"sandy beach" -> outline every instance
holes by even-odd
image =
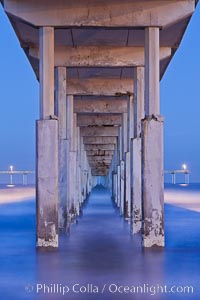
[[[200,212],[200,197],[199,193],[193,193],[183,189],[183,190],[166,189],[165,192],[165,203],[171,204],[180,207],[188,209],[194,211]],[[24,187],[20,186],[21,187],[17,186],[11,188],[5,187],[1,187],[0,190],[0,204],[10,203],[15,202],[20,202],[31,199],[35,198],[35,187],[33,186],[28,186]]]
[[[0,204],[10,203],[15,202],[19,202],[27,200],[32,199],[35,197],[35,188],[34,186],[20,187],[14,186],[16,187],[8,188],[0,188]]]
[[[194,211],[200,212],[200,194],[195,192],[188,191],[183,189],[183,190],[166,189],[165,192],[165,203],[171,204],[176,206],[180,207]]]

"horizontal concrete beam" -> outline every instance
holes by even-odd
[[[108,158],[110,159],[98,160],[100,159],[95,160],[88,158],[88,161],[90,165],[95,166],[107,166],[111,164],[112,159]]]
[[[132,79],[120,79],[102,78],[80,79],[72,79],[72,78],[67,80],[67,94],[72,95],[95,95],[108,96],[127,95],[131,95],[133,94],[134,84]]]
[[[95,155],[99,156],[97,155],[101,156],[108,155],[113,155],[114,151],[115,150],[109,150],[111,151],[105,150],[107,151],[103,150],[87,150],[89,151],[85,151],[87,152],[87,156],[97,156]]]
[[[94,172],[100,174],[98,173],[103,173],[108,172],[109,168],[92,168],[91,170],[94,174]]]
[[[74,112],[77,113],[102,113],[106,114],[115,113],[122,113],[127,112],[128,108],[127,100],[109,100],[111,99],[105,100],[79,100],[75,99],[74,102]]]
[[[67,46],[56,46],[55,51],[54,60],[55,66],[78,67],[127,67],[144,66],[144,47],[132,47],[96,46],[69,47]],[[171,56],[171,48],[167,47],[160,47],[160,60],[164,59]],[[29,55],[35,58],[39,59],[39,48],[29,48]]]
[[[109,162],[99,163],[97,164],[96,162],[96,164],[92,162],[89,163],[89,164],[91,168],[101,169],[104,168],[109,169],[111,163]]]
[[[103,172],[99,172],[91,171],[93,177],[94,176],[107,176],[108,175],[108,171]]]
[[[103,161],[101,162],[106,161],[111,161],[113,156],[112,153],[111,155],[107,155],[101,156],[103,155],[88,156],[88,161],[93,161],[91,162],[95,161],[93,162],[98,161]]]
[[[97,145],[102,144],[116,144],[117,142],[117,138],[115,137],[83,137],[83,143],[86,144],[99,144]]]
[[[95,170],[97,173],[97,171],[100,172],[108,172],[108,171],[110,167],[109,165],[107,166],[98,167],[94,166],[91,166],[91,170]]]
[[[82,114],[78,114],[77,117],[77,126],[81,127],[93,125],[99,126],[112,125],[116,125],[120,126],[122,123],[122,118],[121,114]],[[127,104],[126,107],[127,109]],[[117,99],[116,101],[118,101]],[[75,101],[76,103],[76,100]]]
[[[110,126],[103,126],[99,127],[95,126],[96,127],[84,127],[80,128],[80,132],[81,136],[100,136],[117,137],[118,135],[118,127]]]
[[[108,170],[104,171],[99,171],[97,170],[98,171],[93,170],[95,171],[91,170],[92,176],[107,176],[108,174]]]
[[[195,0],[191,0],[153,1],[143,1],[139,0],[135,1],[126,0],[122,1],[111,0],[107,2],[103,1],[99,1],[95,2],[86,0],[78,1],[49,0],[47,6],[46,2],[31,0],[27,1],[21,0],[16,1],[10,0],[3,0],[5,9],[8,13],[36,26],[55,26],[72,27],[76,26],[103,27],[141,27],[154,26],[163,27],[177,22],[191,15],[195,7]]]
[[[90,150],[93,151],[100,151],[98,150],[102,151],[105,150],[107,150],[105,151],[110,150],[108,151],[113,150],[114,152],[115,148],[115,144],[111,144],[107,143],[109,144],[85,144],[85,146],[84,146],[86,151]]]
[[[98,168],[92,167],[91,170],[97,172],[105,172],[109,170],[109,167],[100,167]]]
[[[104,167],[108,167],[108,169],[111,164],[111,161],[105,161],[103,162],[99,161],[98,163],[96,162],[97,163],[93,162],[89,162],[90,167],[96,167],[94,168]]]

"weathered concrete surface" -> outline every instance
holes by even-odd
[[[80,129],[81,136],[98,136],[117,137],[118,135],[118,127],[110,126],[94,126],[92,127],[84,127]]]
[[[142,183],[143,205],[144,220],[143,227],[143,243],[144,247],[160,246],[163,247],[164,245],[164,225],[163,212],[164,200],[163,157],[163,118],[159,116],[156,117],[146,118],[142,121]]]
[[[94,156],[98,155],[96,156],[100,155],[98,156],[110,155],[112,156],[114,152],[113,150],[108,151],[110,150],[88,150],[87,152],[87,156]]]
[[[37,26],[58,26],[62,27],[80,26],[109,27],[143,27],[152,26],[163,27],[174,23],[191,15],[194,9],[195,1],[181,0],[183,1],[162,1],[161,3],[155,0],[151,1],[137,1],[131,2],[127,0],[116,4],[116,1],[112,1],[94,4],[86,0],[82,1],[82,5],[72,0],[66,2],[61,0],[56,1],[52,0],[48,1],[48,6],[38,1],[31,0],[27,2],[21,1],[4,1],[5,9],[7,12]]]
[[[159,53],[159,49],[160,45],[159,40],[159,28],[157,27],[150,27],[145,29],[145,115],[150,116],[154,114],[155,115],[159,115],[160,111],[160,99],[159,95],[160,89],[159,80],[160,76]]]
[[[113,172],[113,177],[112,181],[113,185],[113,189],[112,194],[113,198],[115,201],[116,203],[117,199],[118,192],[117,185],[117,173]]]
[[[75,151],[69,151],[68,172],[69,172],[68,181],[68,204],[67,202],[68,208],[67,210],[69,214],[68,218],[71,223],[75,218],[77,214],[76,207],[77,194],[76,185],[77,172],[76,163],[77,162],[76,160],[77,152]]]
[[[121,191],[120,198],[120,212],[122,216],[124,213],[124,202],[125,190],[124,192],[125,186],[124,182],[125,178],[125,165],[124,161],[121,161],[120,164],[120,193]]]
[[[145,118],[144,117],[144,73],[144,67],[136,67],[138,68],[134,68],[134,83],[135,81],[134,90],[134,107],[133,112],[134,110],[134,138],[140,137],[141,133],[141,119]]]
[[[139,137],[132,140],[132,151],[131,149],[132,155],[132,160],[131,167],[132,165],[131,182],[131,204],[132,214],[131,212],[132,218],[131,224],[132,226],[132,230],[133,234],[141,232],[142,226],[142,177],[141,156],[141,138]]]
[[[125,219],[129,221],[131,216],[131,184],[130,180],[131,176],[130,177],[131,171],[130,156],[130,152],[126,152],[125,157],[125,192],[124,209],[124,213]]]
[[[69,147],[70,151],[73,151],[74,149],[74,135],[75,137],[74,130],[74,100],[73,95],[67,95],[66,100],[66,137],[68,141],[69,139]]]
[[[59,150],[59,180],[58,178],[59,184],[59,228],[66,228],[67,226],[67,214],[68,216],[67,207],[67,203],[68,187],[67,183],[68,183],[67,179],[68,179],[68,171],[69,164],[67,159],[68,155],[69,147],[69,141],[65,139],[60,139],[58,144]]]
[[[134,97],[136,96],[130,96],[129,99],[128,103],[128,107],[127,124],[127,152],[130,152],[130,142],[133,137],[134,133]]]
[[[54,115],[54,28],[50,27],[43,27],[45,28],[40,28],[39,33],[39,41],[40,63],[39,70],[40,74],[40,118],[43,119],[47,118],[51,115]]]
[[[85,150],[98,151],[114,151],[115,149],[115,144],[113,143],[108,144],[110,143],[106,144],[85,144]]]
[[[144,67],[138,67],[134,69],[135,92],[134,95],[134,110],[133,108],[134,114],[134,139],[131,140],[131,159],[132,163],[131,174],[131,200],[132,220],[131,222],[132,226],[132,230],[133,234],[141,232],[142,224],[142,175],[141,158],[142,160],[141,153],[141,121],[144,117]]]
[[[115,125],[121,126],[122,120],[121,114],[81,114],[83,115],[79,114],[77,116],[77,126],[81,127],[88,126],[98,126]]]
[[[116,98],[116,100],[110,100],[109,98],[107,99],[102,99],[98,100],[98,99],[95,100],[91,99],[83,100],[75,99],[74,104],[74,112],[77,113],[102,113],[106,114],[115,113],[122,113],[127,112],[127,100],[121,100]],[[106,94],[109,91],[105,91]]]
[[[88,156],[88,160],[91,161],[95,161],[93,162],[98,161],[105,161],[106,160],[111,161],[112,159],[112,155],[106,155],[102,156],[96,155],[98,156]]]
[[[133,92],[133,80],[131,79],[123,79],[103,78],[92,78],[88,79],[71,79],[67,80],[67,93],[71,95],[91,95],[108,96],[127,95],[131,95]]]
[[[76,206],[77,215],[81,214],[80,213],[81,207],[81,143],[80,128],[78,127],[76,127],[76,137],[77,141],[76,158],[76,189],[77,193]],[[75,120],[77,124],[77,116]]]
[[[120,207],[121,197],[121,177],[120,179],[121,172],[120,165],[118,165],[117,168],[117,206]]]
[[[58,143],[59,153],[58,157],[59,163],[59,180],[58,178],[59,184],[59,228],[66,228],[67,224],[67,185],[67,167],[68,169],[67,160],[68,155],[66,151],[69,151],[69,140],[66,139],[67,136],[66,131],[67,122],[66,119],[66,67],[58,67],[55,71],[55,113],[58,117],[58,137],[59,141]]]
[[[66,68],[64,67],[57,67],[55,71],[55,115],[58,116],[59,122],[59,138],[66,139],[66,128],[67,124],[66,117],[66,75]]]
[[[128,113],[123,113],[123,117],[122,132],[122,157],[125,162],[125,153],[127,152],[128,148]]]
[[[77,67],[131,67],[140,66],[144,65],[144,47],[131,47],[101,46],[86,46],[74,47],[64,46],[60,46],[55,48],[55,53],[54,58],[55,62],[55,66]],[[160,59],[165,59],[171,55],[171,47],[161,47],[160,50]],[[39,59],[39,53],[38,48],[29,48],[29,55],[35,58]]]
[[[37,210],[37,247],[41,249],[44,248],[58,248],[58,120],[40,120],[36,122],[37,128],[37,177],[36,188]]]
[[[117,138],[115,137],[83,137],[83,140],[84,144],[98,144],[96,145],[103,144],[116,144],[117,142]]]

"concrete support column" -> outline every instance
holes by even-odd
[[[36,197],[37,209],[36,213],[37,217],[37,232],[36,241],[38,249],[56,249],[58,246],[58,121],[54,114],[54,28],[44,27],[39,29],[40,75],[40,119],[36,124],[36,156],[37,160],[36,181]]]
[[[89,167],[87,159],[87,154],[85,150],[84,151],[84,169],[83,167],[84,173],[84,201],[88,196],[89,193],[88,188],[88,177]]]
[[[117,206],[120,207],[121,190],[121,180],[120,175],[121,177],[120,165],[118,165],[117,168]]]
[[[125,154],[128,150],[128,137],[127,139],[128,133],[128,125],[127,127],[128,121],[128,113],[123,113],[122,124],[122,158],[125,162]]]
[[[124,155],[123,132],[123,125],[119,130],[119,149],[120,153],[119,156],[120,160],[119,164],[120,168],[120,201],[120,212],[123,216],[124,212],[124,187],[125,189],[124,178],[125,173],[124,170]]]
[[[88,193],[89,195],[92,189],[92,178],[91,169],[88,164],[88,172],[87,187]]]
[[[85,166],[86,162],[85,161],[85,152],[84,148],[83,137],[80,138],[81,140],[80,144],[81,148],[81,157],[80,161],[81,165],[81,202],[83,202],[86,198],[86,192],[85,179],[86,181],[85,176],[86,178]]]
[[[159,115],[160,113],[160,90],[159,85],[160,71],[159,64],[160,66],[159,51],[160,47],[159,42],[159,28],[155,27],[149,27],[145,29],[145,115],[149,116],[154,115]]]
[[[67,183],[67,202],[68,222],[68,226],[71,221],[73,221],[76,215],[76,209],[75,205],[76,197],[75,185],[76,179],[76,148],[76,141],[75,137],[76,135],[74,125],[74,100],[72,95],[67,95],[66,103],[66,112],[67,120],[66,118],[67,125],[67,129],[66,131],[69,148],[68,150],[67,157],[68,166],[67,171],[68,172],[67,177],[68,178]]]
[[[118,157],[118,151],[116,146],[113,157],[113,175],[112,179],[113,193],[113,198],[116,204],[117,204],[118,193],[117,178],[117,173]]]
[[[131,162],[132,167],[131,174],[131,198],[132,222],[131,220],[132,226],[132,232],[137,233],[141,232],[142,228],[142,165],[141,158],[142,160],[141,153],[141,121],[144,117],[144,67],[136,67],[134,70],[134,138],[132,139]]]
[[[78,207],[77,214],[79,215],[81,207],[82,200],[81,189],[81,144],[80,131],[80,127],[77,127],[77,197]]]
[[[127,124],[127,152],[125,152],[125,216],[126,220],[130,221],[131,217],[131,167],[132,169],[131,162],[131,155],[130,151],[131,147],[131,141],[133,137],[133,133],[134,131],[133,127],[134,123],[134,109],[133,111],[134,101],[133,96],[130,96],[129,98],[128,105]]]
[[[131,183],[130,179],[131,167],[131,161],[130,152],[126,152],[125,155],[125,196],[124,207],[125,205],[124,213],[125,219],[128,221],[130,221],[131,215]]]
[[[66,81],[66,67],[57,67],[55,71],[55,113],[58,117],[59,123],[58,140],[59,156],[58,154],[59,166],[59,228],[66,228],[67,224],[67,167],[68,169],[67,162],[67,158],[68,142],[66,138]]]
[[[121,203],[121,174],[120,163],[122,159],[122,141],[121,137],[122,133],[122,127],[119,127],[118,132],[117,150],[117,192],[118,190],[117,195],[117,206],[120,207]]]
[[[73,133],[74,146],[73,151],[75,156],[74,175],[75,173],[74,182],[74,199],[75,215],[78,215],[79,213],[79,206],[78,189],[78,179],[77,181],[78,173],[78,139],[77,121],[77,114],[74,113],[73,117],[74,119],[73,127],[74,135]]]
[[[128,147],[128,113],[123,113],[122,124],[122,157],[123,161],[121,164],[121,186],[121,195],[122,207],[123,205],[122,212],[123,214],[126,219],[129,219],[129,206],[130,194],[128,191],[128,184],[129,182],[125,180],[128,178],[128,174],[130,165],[130,161],[129,160],[130,157],[131,156],[127,155],[129,145]],[[126,165],[126,161],[127,159],[127,163]]]
[[[164,247],[164,222],[163,218],[164,206],[164,192],[163,159],[163,118],[159,114],[160,99],[159,98],[159,28],[152,27],[145,29],[145,118],[142,122],[142,184],[143,206],[144,219],[143,224],[143,243],[144,247],[160,246]]]
[[[39,51],[40,61],[39,65],[40,83],[40,118],[42,119],[46,119],[50,116],[54,115],[54,28],[52,27],[41,27],[39,30]]]

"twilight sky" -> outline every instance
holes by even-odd
[[[161,111],[165,118],[165,169],[179,169],[184,161],[191,171],[191,181],[196,182],[200,182],[200,81],[200,42],[199,34],[200,28],[200,6],[198,5],[185,34],[180,47],[177,51],[166,72],[161,82]],[[0,81],[0,98],[1,104],[0,135],[1,139],[0,146],[0,170],[6,170],[11,163],[15,166],[15,169],[34,169],[35,165],[35,121],[38,117],[39,107],[39,86],[34,74],[28,61],[0,4],[0,7]]]

